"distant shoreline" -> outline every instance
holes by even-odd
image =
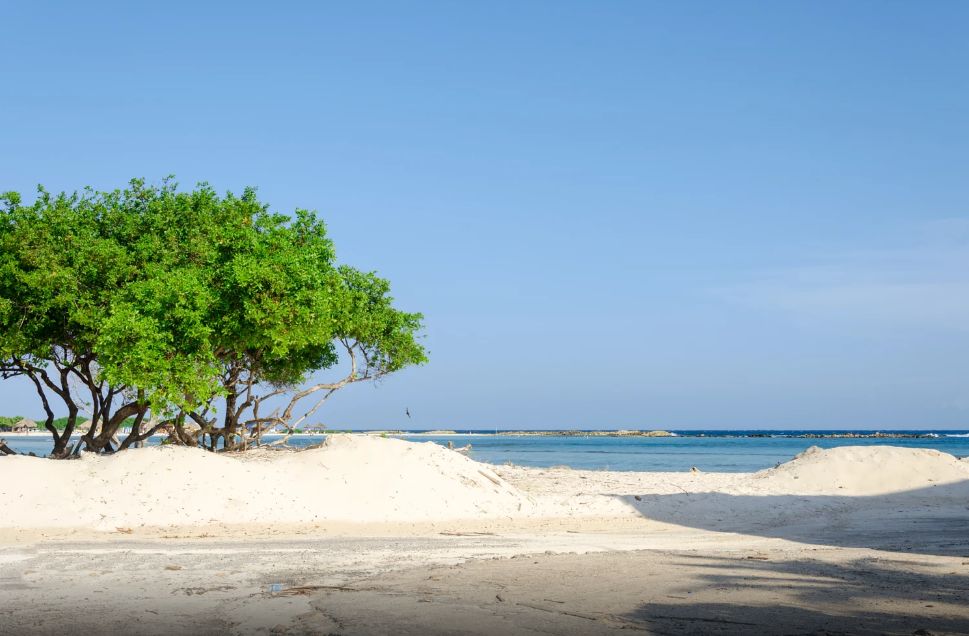
[[[760,432],[747,432],[743,433],[728,431],[713,434],[706,432],[691,433],[660,431],[500,431],[496,433],[475,432],[471,433],[452,432],[444,433],[429,432],[386,431],[375,433],[397,436],[416,436],[439,437],[443,436],[538,437],[586,437],[643,438],[713,437],[762,438],[823,439],[920,439],[946,436],[945,432],[908,432],[880,431],[860,432],[856,431],[823,433],[817,432],[806,433]],[[957,430],[951,433],[961,436],[966,434]],[[360,431],[365,434],[375,434],[365,431]]]
[[[507,436],[516,437],[645,437],[653,438],[704,437],[822,439],[905,439],[936,438],[946,436],[969,436],[969,430],[964,429],[915,431],[909,430],[833,430],[829,431],[797,430],[788,431],[767,429],[761,430],[698,430],[694,431],[682,430],[620,430],[540,430],[456,431],[452,430],[438,431],[379,430],[367,431],[351,431],[352,434],[399,436],[442,437],[453,436],[466,437],[470,436],[497,437]],[[313,433],[320,435],[327,433]]]
[[[317,431],[304,431],[290,434],[291,437],[315,437],[338,434],[397,437],[564,437],[587,438],[597,437],[610,438],[775,438],[802,439],[927,439],[945,437],[969,437],[969,429],[933,429],[919,430],[865,429],[801,430],[754,429],[690,430],[639,430],[627,429],[605,430],[444,430],[406,430],[402,429],[366,430],[333,429]],[[27,432],[0,432],[0,437],[17,438],[49,437],[50,433],[46,429]],[[263,437],[279,437],[286,434],[265,432]],[[80,437],[82,432],[74,431],[72,438]],[[166,437],[163,432],[151,437]]]

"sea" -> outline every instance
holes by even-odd
[[[566,435],[519,435],[497,434],[486,431],[459,431],[454,434],[438,435],[412,431],[387,436],[418,442],[425,442],[462,447],[470,445],[469,455],[472,459],[497,465],[506,464],[537,467],[566,466],[577,469],[625,471],[688,471],[694,468],[708,472],[753,472],[788,461],[811,446],[826,448],[854,445],[886,445],[940,450],[960,458],[969,456],[969,430],[879,431],[888,434],[912,435],[918,437],[836,437],[847,434],[866,436],[877,432],[868,430],[692,430],[672,431],[672,437],[611,437],[573,432]],[[47,437],[0,434],[14,451],[45,456],[53,446]],[[325,438],[321,434],[290,437],[288,445],[298,448],[317,444]],[[263,440],[270,443],[279,437],[266,435]],[[162,438],[156,436],[150,443],[159,444]]]

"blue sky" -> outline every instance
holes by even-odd
[[[0,188],[31,193],[38,182],[51,189],[114,188],[136,175],[155,180],[172,173],[186,186],[205,179],[221,190],[254,185],[278,211],[315,207],[326,219],[343,261],[390,277],[400,306],[425,312],[431,363],[370,387],[353,387],[331,401],[321,419],[336,427],[601,428],[969,427],[969,38],[969,5],[958,2],[651,2],[215,3],[117,3],[4,3],[0,47]],[[0,411],[36,415],[41,411],[24,385],[0,383]]]

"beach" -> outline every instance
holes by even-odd
[[[598,471],[484,465],[438,445],[366,436],[334,436],[322,449],[298,452],[257,451],[233,457],[174,447],[135,449],[117,455],[59,462],[21,456],[0,458],[0,492],[6,511],[0,523],[0,582],[5,600],[0,615],[1,633],[90,633],[185,634],[610,633],[626,630],[648,633],[969,633],[969,462],[935,450],[878,446],[813,449],[777,467],[752,473]]]
[[[695,467],[706,472],[755,472],[789,460],[812,446],[827,448],[866,445],[933,448],[958,457],[969,456],[969,430],[882,431],[876,430],[678,430],[671,436],[630,435],[606,434],[602,431],[530,431],[526,433],[498,431],[404,431],[400,432],[358,431],[352,435],[389,437],[417,442],[432,441],[444,446],[450,444],[458,448],[470,446],[469,457],[483,463],[543,468],[566,466],[577,469],[634,472],[683,472]],[[0,434],[14,451],[44,456],[51,452],[53,445],[49,432],[42,431],[31,435]],[[304,432],[287,437],[286,445],[298,449],[320,445],[326,438],[325,434]],[[278,434],[265,434],[263,444],[279,443],[283,436]],[[166,439],[163,434],[148,439],[146,445],[158,445]]]
[[[376,2],[103,2],[5,3],[0,188],[0,636],[588,636],[629,634],[747,636],[969,636],[969,87],[969,2]]]

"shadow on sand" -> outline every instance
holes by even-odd
[[[588,636],[624,633],[758,635],[910,634],[929,635],[969,633],[969,570],[953,571],[952,560],[900,555],[886,559],[873,556],[842,560],[829,549],[818,549],[818,558],[799,557],[788,560],[775,554],[766,560],[655,551],[594,553],[581,555],[541,555],[518,560],[478,561],[458,566],[393,573],[316,596],[312,606],[340,624],[345,634],[485,634],[533,635],[537,633]]]
[[[969,556],[969,480],[952,484],[938,485],[893,494],[873,496],[786,495],[736,495],[712,492],[630,496],[616,496],[647,519],[707,530],[786,539],[805,543],[829,546],[854,547],[926,554]]]
[[[670,565],[672,570],[683,568],[685,585],[678,591],[682,596],[704,589],[703,598],[687,603],[673,603],[666,599],[643,603],[619,618],[637,627],[688,633],[838,634],[963,634],[969,632],[969,573],[952,572],[946,567],[913,569],[911,560],[864,558],[841,564],[807,559],[757,561],[701,556],[678,555]]]

